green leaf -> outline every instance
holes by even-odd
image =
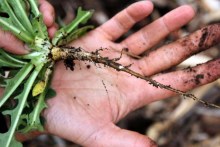
[[[0,100],[0,109],[3,105],[14,92],[16,89],[23,81],[31,71],[33,68],[34,67],[32,63],[31,65],[30,63],[26,65],[16,74],[16,76],[15,77],[9,80],[8,80],[6,88],[4,91],[2,98]]]
[[[38,15],[38,16],[34,18],[32,22],[35,34],[35,36],[39,37],[40,38],[49,40],[47,29],[46,25],[44,24],[42,15]]]
[[[8,0],[9,5],[11,6],[14,12],[14,13],[18,19],[19,21],[29,33],[29,34],[34,35],[33,29],[30,21],[26,12],[26,8],[25,7],[26,5],[24,0]]]
[[[50,88],[49,88],[47,93],[46,94],[45,98],[48,99],[52,98],[56,96],[56,91],[54,89]]]
[[[87,26],[77,29],[71,33],[65,38],[59,41],[57,44],[59,46],[65,45],[78,38],[85,34],[88,30],[90,30],[94,28],[93,26]]]
[[[29,3],[31,7],[31,11],[34,16],[34,17],[38,17],[40,14],[39,9],[38,11],[37,1],[35,0],[28,0]]]
[[[25,128],[21,130],[18,131],[21,131],[22,133],[26,133],[30,131],[36,130],[43,131],[44,129],[40,119],[40,113],[43,112],[41,111],[47,107],[47,106],[45,102],[45,98],[47,95],[49,88],[51,77],[52,71],[49,67],[51,66],[49,65],[47,65],[43,68],[42,68],[41,72],[44,71],[44,79],[40,79],[40,81],[44,81],[44,85],[45,84],[43,92],[38,96],[37,97],[37,103],[35,105],[34,109],[28,116],[26,120],[27,124]],[[46,66],[46,70],[47,71],[43,70]]]
[[[18,67],[22,67],[23,65],[16,64],[8,60],[1,55],[0,56],[0,67],[16,67],[14,68]]]
[[[6,21],[5,19],[0,18],[0,25],[4,30],[8,30],[10,31],[21,40],[27,43],[29,43],[33,42],[34,38],[33,40],[33,37],[32,37],[24,31],[21,30],[13,25],[12,24],[10,21]]]
[[[11,23],[15,26],[16,25],[18,29],[27,31],[25,28],[18,19],[14,13],[13,10],[9,4],[7,0],[0,0],[1,5],[0,6],[0,12],[4,14],[6,14],[2,16],[2,14],[0,18],[6,21]]]
[[[21,60],[6,52],[2,49],[0,49],[0,55],[1,55],[6,59],[9,61],[14,63],[15,64],[24,65],[27,63]]]
[[[35,80],[40,71],[39,70],[35,70],[38,68],[35,68],[35,69],[29,78],[25,84],[24,89],[22,93],[15,98],[18,99],[18,103],[16,107],[12,110],[5,111],[3,114],[6,115],[10,115],[11,117],[11,122],[10,127],[8,131],[9,132],[3,133],[5,134],[0,134],[0,145],[4,147],[9,147],[19,145],[17,141],[14,140],[14,136],[18,123],[19,125],[19,120],[23,110],[26,105],[26,103],[27,99],[32,87]]]
[[[0,0],[0,25],[4,30],[8,30],[10,31],[20,39],[25,42],[28,43],[29,43],[33,42],[33,37],[30,32],[29,34],[27,27],[26,29],[21,22],[23,20],[19,20],[15,14],[16,13],[13,11],[18,9],[17,6],[13,4],[15,7],[16,8],[11,7],[8,0]],[[10,1],[11,3],[11,0],[9,0]],[[19,13],[20,15],[20,12]]]
[[[45,130],[44,129],[40,119],[40,115],[43,109],[45,109],[47,106],[45,102],[45,95],[47,91],[48,90],[44,90],[43,93],[40,94],[37,99],[38,99],[37,103],[36,103],[33,111],[28,115],[26,119],[27,123],[24,129],[20,130],[19,131],[19,132],[24,133],[25,133],[36,130],[41,131]]]
[[[66,37],[70,35],[73,31],[77,29],[80,24],[85,24],[91,17],[93,13],[93,11],[83,11],[81,7],[79,9],[78,7],[77,15],[75,19],[68,25],[62,28],[56,32],[55,36],[52,41],[53,46],[54,45],[57,45],[60,40],[66,39]]]

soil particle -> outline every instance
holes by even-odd
[[[185,68],[186,72],[191,72],[196,73],[196,70],[189,66],[190,67]]]
[[[201,30],[202,34],[201,39],[200,37],[199,47],[202,48],[204,46],[205,42],[209,35],[208,34],[208,28],[207,27]]]
[[[64,60],[64,64],[67,70],[69,68],[72,72],[74,69],[75,64],[72,58],[68,58]]]
[[[128,48],[124,48],[124,51],[129,52],[129,49]]]
[[[190,53],[194,52],[197,47],[194,43],[192,37],[190,36],[188,36],[179,40],[178,41],[180,44],[184,49],[185,50],[186,50],[185,54],[187,54],[184,56],[188,57]]]
[[[206,76],[211,77],[211,74],[209,73],[206,74],[208,75]]]
[[[215,24],[203,28],[190,35],[187,36],[177,41],[186,51],[185,55],[186,57],[190,55],[195,54],[211,47],[212,46],[217,45],[215,44],[219,43],[220,37],[220,24]]]
[[[86,66],[88,70],[89,69],[91,68],[91,65],[88,65]]]
[[[195,76],[195,84],[197,85],[201,83],[201,81],[199,80],[204,79],[204,75],[203,74],[199,74]]]
[[[220,24],[215,24],[213,25],[212,25],[202,28],[201,31],[202,34],[200,38],[199,45],[198,43],[199,48],[203,50],[215,45],[218,43],[219,43],[220,35]]]

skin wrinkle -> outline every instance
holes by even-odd
[[[82,108],[86,110],[86,113],[88,111],[87,108],[89,107],[86,107],[87,105],[86,106],[87,102],[82,100],[86,99],[87,98],[79,97],[76,96],[76,101],[81,102],[77,100],[79,99],[83,102],[79,104],[83,107]],[[114,106],[110,103],[113,103],[109,100],[108,99],[110,105],[111,104],[110,106],[109,104],[109,108],[111,113],[109,114],[115,114],[111,112],[113,111],[111,110],[116,110],[112,108],[114,107],[111,106]],[[95,91],[94,90],[88,89],[88,88],[84,90],[88,93],[89,93],[89,90],[91,91]],[[99,90],[102,91],[103,94],[99,96],[106,95],[105,90],[103,92],[103,89]],[[115,118],[112,116],[109,118],[112,122],[112,118],[113,119]],[[90,116],[93,116],[95,114],[90,114]],[[75,90],[77,91],[80,89],[78,88]],[[91,108],[93,105],[90,105]],[[98,89],[94,89],[96,90]],[[106,108],[108,108],[107,106]]]
[[[110,93],[109,93],[105,84],[103,81],[104,80],[99,79],[101,80],[103,85],[106,92],[108,103],[110,109],[111,121],[112,123],[114,119],[114,115],[112,114],[116,114],[112,112],[114,111],[113,107],[110,97]],[[114,100],[114,99],[113,98],[113,100]],[[114,104],[114,103],[113,102],[113,104]]]
[[[117,90],[118,87],[116,86],[112,87],[111,86],[109,83],[110,87],[107,89],[109,94],[109,98],[110,97],[117,103],[112,105],[111,106],[112,110],[116,110],[116,113],[113,113],[118,115],[111,117],[113,118],[112,121],[113,122],[117,123],[119,121],[119,117],[121,118],[128,114],[129,111],[124,109],[127,108],[127,104],[126,101],[123,100],[126,99],[127,92],[122,92],[125,91],[121,89],[121,90],[119,89]],[[117,81],[113,84],[118,85],[115,83],[120,83],[120,81],[119,80],[115,80]],[[116,90],[109,90],[111,88],[111,89],[113,88]],[[118,105],[120,104],[124,104],[122,106]],[[123,113],[118,113],[120,112],[125,112]],[[107,80],[106,78],[105,81]],[[112,103],[111,101],[110,103]],[[113,107],[114,105],[114,109]],[[114,96],[111,96],[112,95]],[[112,98],[113,97],[115,98]],[[119,97],[121,98],[118,98]]]
[[[93,114],[98,116],[95,121],[87,119],[85,111],[80,111],[82,106],[75,105],[69,105],[68,100],[64,106],[64,104],[60,105],[60,102],[64,103],[61,99],[66,99],[70,98],[74,94],[73,89],[64,88],[66,89],[59,89],[61,94],[56,97],[53,101],[51,106],[53,110],[47,109],[47,113],[51,114],[46,116],[50,122],[50,124],[54,130],[49,130],[49,132],[56,134],[72,141],[78,141],[77,135],[80,135],[80,137],[85,138],[86,137],[97,128],[97,123],[99,123],[98,127],[106,123],[110,117],[109,111],[105,111],[105,106],[108,106],[106,99],[106,94],[104,94],[105,90],[101,93],[101,97],[96,97],[100,91],[94,91],[93,99],[87,95],[89,95],[87,91],[78,91],[78,96],[84,98],[81,102],[86,104],[84,106],[88,103],[95,105],[99,108],[93,112],[90,108],[86,110]],[[164,98],[164,96],[169,96],[169,92],[156,88],[151,85],[147,85],[146,82],[135,79],[137,78],[125,76],[125,74],[118,73],[116,74],[122,77],[120,78],[125,82],[117,83],[116,84],[115,88],[121,88],[125,90],[134,92],[133,95],[126,95],[127,97],[123,99],[128,105],[121,104],[120,106],[125,106],[127,109],[121,109],[121,114],[126,113],[127,110],[129,111],[133,109],[131,103],[145,105],[151,100],[158,100]],[[76,42],[72,44],[73,46],[77,44],[85,47],[84,43],[86,43],[86,47],[85,50],[94,50],[105,44],[116,46],[115,43],[108,40],[102,39],[101,41],[102,36],[95,30],[90,33],[86,34],[86,37],[83,36],[83,39]],[[80,69],[75,70],[73,74],[63,69],[62,63],[58,65],[56,69],[57,73],[56,77],[63,77],[63,81],[68,82],[63,84],[75,86],[74,79],[82,77],[82,73]],[[114,136],[112,136],[111,131],[113,132],[116,130],[109,130],[102,136],[94,137],[95,141],[99,141],[105,145],[106,141],[110,141],[106,143],[115,143],[117,138],[123,135],[123,139],[127,139],[128,143],[132,143],[137,140],[133,140],[134,136],[138,138],[144,138],[138,134],[129,134],[128,137],[124,134],[117,134],[113,140],[109,139]],[[178,74],[186,77],[190,76],[182,72],[178,72],[174,74],[162,74],[154,78],[162,81],[169,84],[169,82],[174,82],[174,84],[177,84],[177,87],[184,88],[188,87],[181,83],[177,83],[179,77],[176,77],[173,75]],[[89,81],[85,82],[77,81],[77,85],[81,84],[85,87],[92,83]],[[189,19],[188,12],[182,11],[181,16],[187,20]],[[92,73],[86,70],[94,80],[98,79],[96,73]],[[140,145],[144,145],[149,144],[149,140],[145,137],[146,140],[144,142],[140,139]],[[107,67],[99,70],[105,72],[111,71]],[[113,102],[115,98],[116,100],[115,104],[121,102],[116,99],[119,97],[111,97]],[[182,22],[178,23],[177,22],[178,28],[187,22]],[[116,76],[109,77],[107,74],[108,79],[114,81]],[[134,88],[141,89],[139,93],[133,91]],[[77,106],[77,111],[71,111],[67,108],[75,109]],[[143,85],[146,85],[147,89],[142,90]],[[95,86],[100,87],[102,85],[93,83]],[[142,67],[142,69],[147,68],[154,68],[154,66],[150,67]],[[125,85],[129,85],[132,86],[126,89]],[[57,117],[50,121],[50,118],[54,116]],[[155,26],[151,26],[151,30],[154,30]],[[155,36],[153,31],[151,33],[153,38]],[[85,129],[81,124],[85,122]],[[169,26],[174,25],[171,21]],[[139,36],[135,36],[137,41]],[[119,140],[119,143],[123,143],[123,141]],[[138,65],[136,62],[133,67]],[[161,37],[161,34],[158,34],[158,37]],[[110,72],[115,75],[116,72]],[[112,122],[108,124],[113,126]],[[191,88],[192,84],[187,88]],[[162,53],[157,56],[162,56]],[[74,78],[70,79],[71,75]],[[159,79],[163,77],[163,80]],[[205,80],[200,82],[206,82]],[[133,96],[139,96],[134,98]],[[122,130],[118,132],[122,133]],[[91,146],[94,144],[88,144]],[[215,67],[219,68],[217,65]],[[61,108],[64,107],[64,110]],[[187,10],[186,8],[183,10]],[[68,124],[64,124],[67,122]],[[153,99],[146,99],[151,98]],[[130,137],[133,136],[133,138]]]
[[[165,29],[168,35],[169,32],[175,31],[171,29],[170,29],[168,25],[167,26],[166,16],[162,17],[161,21],[164,27],[163,26],[163,31]]]
[[[132,17],[128,15],[128,11],[127,13],[128,10],[125,10],[124,13],[125,13],[127,18],[125,19],[124,17],[123,19],[127,20],[129,23],[127,24],[128,23],[125,24],[123,20],[122,19],[122,18],[117,18],[120,16],[116,17],[115,18],[115,23],[118,27],[118,29],[119,27],[121,31],[122,30],[124,32],[129,29],[130,29],[131,26],[128,24],[134,24],[135,20],[134,22],[134,18],[133,20]]]
[[[90,144],[97,144],[97,145],[99,144],[95,143],[97,141],[97,137],[99,136],[103,136],[100,134],[107,129],[105,128],[107,128],[111,125],[113,125],[111,123],[107,122],[98,128],[96,128],[96,131],[90,133],[90,135],[85,139],[84,140],[82,144],[84,144],[84,146],[89,147],[92,145]]]
[[[85,105],[82,103],[84,102],[80,103],[79,102],[79,101],[77,102],[81,105],[77,105],[77,107],[72,107],[73,109],[74,110],[78,108],[80,108],[78,109],[84,108]],[[82,143],[85,139],[81,137],[83,136],[79,135],[78,136],[77,142],[82,144]],[[90,118],[94,118],[92,119],[94,122],[92,123],[95,123],[97,119],[95,117],[91,117],[95,114],[97,113],[93,113],[93,115],[90,114],[90,116],[89,114]],[[87,110],[83,112],[84,114],[84,112],[89,113],[87,111],[89,110]],[[93,132],[97,131],[96,130],[95,128]],[[68,111],[71,112],[73,111]],[[82,109],[84,110],[86,109]],[[54,118],[53,116],[52,118]],[[91,121],[91,119],[89,120]],[[85,123],[84,125],[86,125]],[[79,127],[78,125],[77,127]]]
[[[187,87],[184,87],[180,88],[184,91],[188,91],[186,90],[192,89],[192,87],[197,87],[202,85],[207,82],[211,82],[215,80],[219,77],[220,73],[217,69],[219,69],[220,64],[218,62],[220,59],[216,59],[218,60],[213,60],[206,63],[207,64],[202,64],[198,66],[194,67],[192,71],[179,71],[173,72],[169,74],[168,74],[164,77],[175,75],[174,79],[173,77],[174,82],[170,81],[168,82],[167,80],[165,84],[169,85],[172,82],[173,87],[177,87],[175,88],[179,89],[178,87],[183,84],[185,80],[184,79],[188,80],[189,77],[194,77],[199,74],[207,75],[208,72],[216,73],[216,75],[213,74],[212,77],[205,76],[203,79],[204,80],[201,80],[199,85],[194,82],[191,82],[191,84],[188,83]],[[177,79],[181,79],[181,81],[177,82],[174,81]],[[162,90],[158,90],[155,94],[157,93],[157,94]],[[158,80],[158,76],[156,79],[159,81],[161,81],[162,80]],[[183,78],[179,78],[180,75]],[[167,93],[171,93],[173,92],[169,92]],[[207,65],[209,66],[204,66]]]
[[[138,55],[149,49],[153,46],[158,43],[163,39],[171,32],[177,30],[182,25],[187,22],[190,21],[195,14],[191,7],[187,6],[182,6],[180,9],[171,11],[162,17],[156,20],[150,24],[146,26],[123,41],[121,43],[126,45],[127,47],[130,46],[129,49],[130,52],[136,55]],[[140,43],[140,38],[142,38],[142,32],[150,34],[155,34],[155,30],[149,29],[151,28],[157,28],[157,32],[160,32],[160,35],[151,35],[151,37],[145,39],[149,39],[148,40],[145,44],[145,42]],[[187,12],[188,10],[190,15],[186,16],[185,15],[185,19],[178,19],[182,17],[182,13],[177,15],[177,12],[182,11],[184,11],[183,10]],[[178,21],[173,22],[174,18],[176,18]],[[139,39],[138,40],[138,41],[135,40]]]
[[[75,103],[76,101],[77,105],[77,106],[81,107],[88,115],[89,113],[90,119],[91,119],[95,120],[96,118],[95,119],[94,114],[90,113],[88,109],[88,107],[86,107],[85,102],[80,102],[84,99],[76,96],[73,97],[76,97],[72,99],[72,102]],[[76,106],[75,110],[77,108]],[[79,99],[81,100],[78,100]]]
[[[141,38],[143,39],[143,43],[141,40],[139,44],[143,44],[141,45],[146,44],[148,45],[146,46],[151,46],[152,43],[150,42],[149,35],[148,31],[146,30],[147,31],[143,31],[139,32],[141,33]],[[142,47],[143,46],[138,47],[141,49]],[[133,53],[133,52],[132,51],[132,53]],[[134,54],[135,54],[135,53],[134,52]]]
[[[220,29],[220,25],[214,25],[212,26],[207,26],[207,27],[197,31],[194,33],[178,40],[177,41],[164,46],[152,52],[146,57],[140,60],[139,61],[139,65],[140,67],[144,66],[149,68],[145,71],[143,71],[145,75],[149,76],[150,75],[164,70],[171,66],[174,66],[180,63],[185,59],[192,55],[200,52],[204,50],[209,48],[212,45],[216,44],[220,37],[220,34],[214,32],[219,29]],[[205,39],[202,34],[203,30],[207,31]],[[202,40],[203,44],[204,45],[201,45],[200,40]],[[159,57],[156,55],[160,54],[161,56]],[[172,54],[176,54],[173,57]],[[213,37],[208,37],[208,36],[212,36]],[[200,48],[199,46],[200,43]]]
[[[107,39],[113,41],[111,40],[115,40],[123,34],[127,32],[134,24],[135,23],[140,20],[149,15],[153,9],[153,7],[152,3],[148,2],[144,1],[146,2],[141,2],[133,4],[133,5],[128,7],[124,10],[122,11],[111,19],[105,24],[100,27],[105,33],[105,34],[109,34],[110,38],[105,38]],[[131,23],[126,24],[128,20],[129,19],[124,18],[126,17],[126,12],[124,11],[130,11],[134,14],[138,12],[137,16],[133,17],[129,15],[131,17],[136,21]],[[145,7],[146,7],[144,10],[146,10],[146,12],[144,13],[142,8],[142,11],[132,11],[138,9],[135,7],[143,7],[143,3],[145,3]],[[114,30],[110,30],[105,28],[114,28]],[[123,26],[125,23],[127,27],[125,29]],[[126,21],[126,23],[122,20],[123,19],[127,20]],[[111,27],[108,27],[108,25],[111,25]],[[116,28],[118,27],[122,29],[120,29]],[[116,34],[114,33],[115,31],[116,33]],[[148,9],[146,9],[147,7]]]

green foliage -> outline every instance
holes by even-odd
[[[51,43],[48,34],[46,25],[44,24],[42,14],[39,12],[36,0],[0,0],[0,27],[5,30],[9,31],[19,38],[19,39],[27,44],[31,50],[29,54],[20,56],[11,54],[6,52],[2,49],[0,49],[0,87],[5,88],[3,95],[0,99],[0,109],[4,115],[7,115],[10,119],[10,125],[8,131],[5,133],[0,133],[0,146],[5,147],[19,147],[23,145],[16,140],[14,134],[17,132],[26,133],[34,130],[43,131],[43,127],[40,114],[47,106],[45,100],[56,95],[56,92],[50,88],[50,83],[52,75],[54,63],[56,63],[50,57],[50,52],[53,46],[65,45],[74,39],[76,39],[88,31],[93,26],[86,26],[79,29],[79,25],[85,24],[92,15],[92,11],[84,11],[79,7],[76,19],[71,23],[65,27],[61,28],[56,34]],[[35,86],[41,80],[44,84],[39,93],[33,95],[32,92]],[[8,107],[8,103],[10,103],[10,107]]]
[[[82,28],[80,29],[82,30],[78,30],[78,26],[81,24],[85,24],[91,17],[93,13],[93,11],[83,11],[81,7],[79,9],[78,7],[77,15],[75,19],[68,25],[64,27],[57,31],[54,38],[53,37],[52,43],[53,45],[57,45],[58,46],[63,45],[68,43],[74,39],[78,38],[79,37],[84,33],[81,32],[84,32],[91,28],[91,26]]]

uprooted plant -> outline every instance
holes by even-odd
[[[129,69],[129,66],[123,66],[117,62],[120,58],[111,59],[107,57],[104,57],[99,54],[100,49],[94,52],[88,52],[79,47],[68,47],[68,43],[78,38],[84,34],[89,30],[92,29],[92,26],[86,26],[79,28],[79,25],[85,24],[92,15],[92,11],[84,11],[79,7],[76,18],[68,25],[58,30],[51,42],[48,36],[47,29],[43,22],[42,15],[38,9],[37,2],[34,0],[20,1],[22,0],[0,0],[0,24],[1,28],[11,32],[21,40],[26,43],[31,50],[30,54],[24,55],[14,55],[6,52],[2,49],[0,49],[0,87],[5,88],[2,98],[0,100],[0,111],[9,118],[9,128],[7,132],[0,134],[0,145],[6,147],[13,146],[17,147],[22,146],[21,143],[17,142],[14,136],[16,131],[24,133],[35,130],[43,131],[42,120],[40,116],[41,111],[46,107],[45,99],[54,96],[55,92],[50,87],[50,82],[56,61],[60,60],[64,60],[66,66],[73,70],[74,60],[85,61],[89,61],[107,66],[115,69],[120,72],[120,71],[128,73],[136,77],[144,80],[156,87],[169,90],[181,95],[195,99],[207,105],[220,108],[219,106],[205,102],[195,97],[194,95],[183,92],[168,85],[164,85],[148,77],[146,77]]]

